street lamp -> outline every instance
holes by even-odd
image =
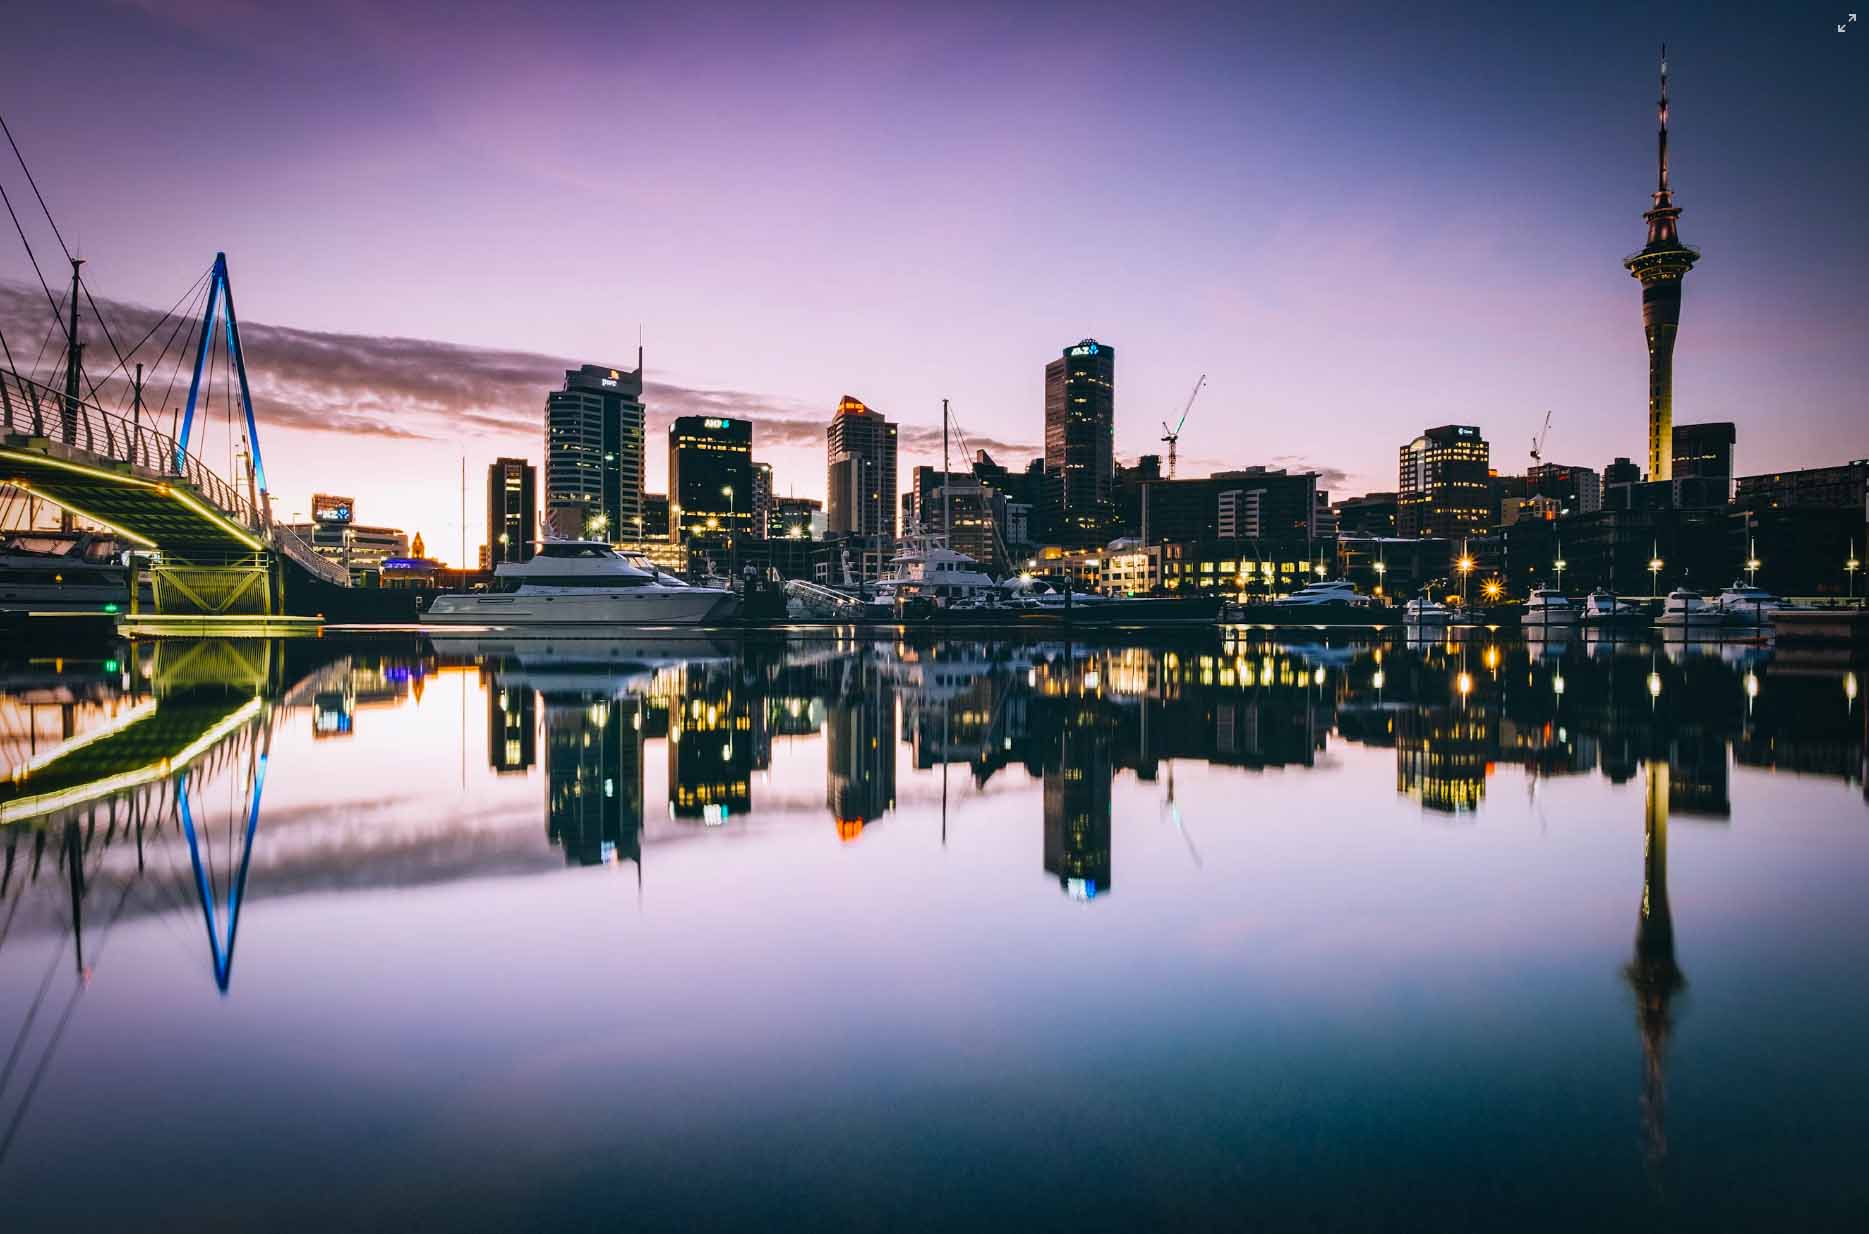
[[[1457,563],[1457,567],[1462,576],[1462,588],[1461,597],[1463,604],[1466,603],[1468,578],[1475,565],[1474,560],[1464,553]]]
[[[1493,579],[1483,584],[1483,593],[1489,601],[1495,601],[1500,598],[1503,588],[1499,580]]]
[[[1756,585],[1756,575],[1762,563],[1755,555],[1746,559],[1745,568],[1748,573],[1748,585]]]
[[[1647,567],[1651,575],[1651,597],[1659,597],[1658,576],[1665,563],[1657,556],[1650,559]]]
[[[728,546],[729,550],[729,571],[730,575],[735,572],[737,564],[734,557],[736,542],[733,532],[735,515],[734,510],[734,490],[732,485],[723,485],[720,491],[729,500]]]
[[[1562,583],[1562,575],[1567,566],[1567,561],[1560,556],[1554,562],[1554,567],[1556,575],[1556,589],[1561,594],[1563,590]]]
[[[1373,565],[1377,580],[1375,591],[1377,595],[1382,595],[1384,588],[1384,577],[1386,573],[1386,562],[1380,559]]]
[[[1850,554],[1845,564],[1849,597],[1853,605],[1856,598],[1854,587],[1854,580],[1856,573],[1861,567],[1862,563],[1857,556],[1852,541]]]

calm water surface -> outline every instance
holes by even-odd
[[[0,671],[0,1138],[0,1229],[1375,1229],[1862,1228],[1869,1190],[1859,1157],[1869,1138],[1869,837],[1861,663],[1787,648],[1496,644],[1485,634],[1449,645],[1299,645],[1252,638],[1147,648],[1004,642],[651,639],[530,643],[412,639],[125,643],[61,657],[9,648]]]

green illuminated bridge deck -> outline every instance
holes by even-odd
[[[9,371],[0,372],[0,483],[39,496],[78,517],[110,529],[128,543],[157,554],[169,573],[185,568],[197,572],[169,591],[199,599],[202,611],[230,611],[216,601],[256,590],[262,597],[261,611],[278,612],[283,587],[254,587],[208,576],[204,571],[236,569],[267,576],[286,563],[325,585],[349,586],[348,572],[316,554],[303,539],[272,521],[263,503],[253,500],[148,423],[137,423],[88,401],[72,399]],[[171,608],[158,585],[158,609]]]

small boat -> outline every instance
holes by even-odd
[[[116,611],[129,605],[129,572],[124,565],[124,549],[114,538],[81,531],[73,533],[24,531],[0,537],[0,610],[87,610]]]
[[[658,571],[637,566],[607,543],[599,541],[546,540],[540,544],[537,554],[527,561],[501,563],[496,569],[493,587],[486,592],[437,595],[424,616],[424,624],[486,626],[508,628],[575,626],[605,627],[657,625],[693,625],[726,620],[735,615],[739,602],[731,590],[665,582]]]
[[[1370,596],[1359,594],[1349,580],[1338,579],[1311,583],[1285,596],[1272,600],[1272,606],[1276,608],[1291,608],[1329,606],[1371,607],[1372,601]]]
[[[1711,604],[1699,593],[1682,589],[1669,592],[1656,624],[1664,629],[1684,630],[1718,631],[1728,625],[1728,617],[1717,605]]]
[[[1622,600],[1606,589],[1598,588],[1586,598],[1581,620],[1586,626],[1602,629],[1626,629],[1647,628],[1650,616],[1642,606]]]
[[[1579,612],[1568,596],[1554,589],[1540,587],[1532,590],[1523,611],[1521,625],[1526,628],[1571,627],[1577,623]]]
[[[1721,593],[1714,603],[1727,618],[1730,624],[1746,626],[1769,626],[1778,612],[1787,606],[1778,597],[1759,587],[1736,581]]]
[[[1404,608],[1404,624],[1409,627],[1437,629],[1446,627],[1452,619],[1453,613],[1445,604],[1423,597],[1419,597],[1409,601]]]

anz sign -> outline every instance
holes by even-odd
[[[1082,343],[1071,348],[1068,353],[1072,357],[1084,356],[1088,355],[1093,356],[1099,354],[1100,348],[1096,342],[1087,340]]]

